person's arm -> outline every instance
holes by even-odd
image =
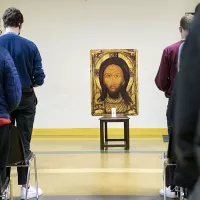
[[[160,65],[157,75],[156,74],[155,82],[157,86],[161,91],[166,92],[168,91],[170,85],[170,81],[169,77],[170,73],[170,67],[167,55],[167,50],[166,48],[163,52]]]
[[[33,73],[34,83],[34,87],[37,87],[43,85],[45,77],[44,71],[42,65],[42,59],[39,51],[37,47],[35,45],[35,55],[33,65]]]
[[[199,11],[193,23],[192,28],[184,45],[182,51],[181,55],[180,70],[178,78],[177,92],[175,104],[175,119],[174,123],[175,127],[175,147],[178,161],[182,169],[186,175],[193,179],[197,178],[199,174],[199,170],[197,166],[196,154],[195,152],[197,149],[200,142],[196,143],[196,139],[200,140],[200,134],[198,128],[200,121],[200,116],[199,118],[200,110],[200,41],[200,14]]]
[[[4,84],[5,97],[9,108],[9,112],[11,112],[17,108],[21,100],[22,92],[21,83],[19,78],[18,73],[14,64],[13,60],[9,54],[10,53],[5,53],[5,57],[4,74],[4,81],[3,86]]]

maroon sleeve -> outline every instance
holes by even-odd
[[[157,86],[161,91],[166,92],[167,92],[170,86],[170,78],[169,80],[170,73],[170,69],[168,57],[167,50],[166,48],[163,52],[159,69],[155,79],[155,82]]]

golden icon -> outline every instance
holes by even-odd
[[[90,68],[91,72],[91,112],[92,116],[101,116],[110,115],[112,108],[116,108],[116,113],[119,115],[139,115],[138,102],[138,51],[133,49],[115,49],[113,50],[91,50],[90,53],[91,64]]]

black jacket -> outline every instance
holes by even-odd
[[[174,109],[174,145],[177,158],[177,162],[182,173],[184,177],[187,177],[187,180],[194,184],[200,175],[199,171],[200,163],[200,98],[200,11],[198,11],[193,22],[190,32],[185,43],[181,54],[180,69],[177,79],[175,90]],[[198,194],[199,198],[200,200],[200,194]]]

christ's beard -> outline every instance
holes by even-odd
[[[119,97],[120,93],[120,89],[114,92],[112,92],[108,91],[109,96],[114,99],[117,99]]]

